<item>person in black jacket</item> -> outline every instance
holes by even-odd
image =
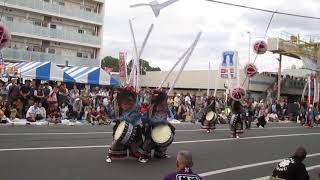
[[[274,170],[271,179],[276,179],[295,180],[308,180],[310,179],[308,173],[304,164],[302,163],[304,159],[305,159],[307,154],[306,150],[302,147],[299,147],[296,151],[293,156],[284,160],[277,165],[277,166]]]

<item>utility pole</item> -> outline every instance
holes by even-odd
[[[249,30],[247,33],[248,35],[249,41],[248,48],[249,46],[248,51],[248,63],[250,63],[251,55],[251,33]],[[248,96],[250,99],[250,79],[252,78],[248,77],[247,90]]]

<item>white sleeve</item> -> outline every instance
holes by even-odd
[[[30,113],[32,110],[32,105],[28,110],[26,114],[26,118],[30,117]]]

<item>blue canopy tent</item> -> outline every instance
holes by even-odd
[[[71,82],[75,82],[75,80],[66,73],[61,70],[55,63],[49,62],[24,62],[20,63],[16,63],[10,64],[7,66],[12,67],[13,66],[17,68],[20,76],[23,78],[27,78],[34,79],[43,80],[50,81],[48,80],[54,81]]]
[[[81,83],[95,85],[105,85],[118,86],[119,84],[119,82],[101,68],[97,67],[82,67],[75,66],[71,67],[62,67],[62,71],[66,72],[70,77],[74,79],[76,83]]]

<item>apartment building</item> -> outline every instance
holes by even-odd
[[[10,43],[2,51],[2,55],[6,61],[20,62],[23,61],[50,61],[62,65],[91,66],[100,66],[100,62],[101,58],[100,53],[102,45],[104,10],[104,0],[0,0],[0,12],[2,13],[1,20],[7,29],[11,34],[12,38]]]

